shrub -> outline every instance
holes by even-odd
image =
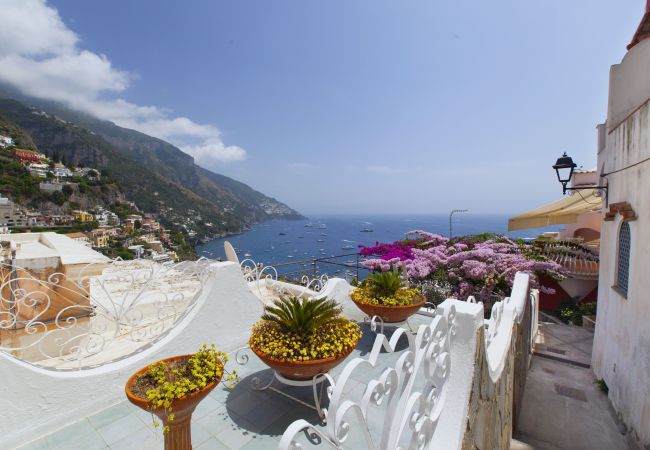
[[[250,340],[250,347],[272,358],[290,361],[304,361],[322,359],[339,356],[355,347],[362,334],[359,326],[340,315],[341,309],[337,303],[326,299],[304,300],[293,297],[277,299],[271,306],[266,306],[262,319],[254,325]]]

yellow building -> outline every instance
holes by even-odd
[[[90,232],[90,236],[92,241],[92,246],[95,248],[104,248],[108,247],[109,241],[111,236],[110,232],[104,229],[95,229]]]
[[[76,221],[84,223],[88,222],[92,222],[95,219],[93,215],[85,211],[82,211],[78,210],[73,212],[74,217]]]

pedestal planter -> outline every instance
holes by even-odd
[[[422,308],[426,300],[424,296],[420,295],[414,299],[415,303],[404,306],[389,306],[377,304],[373,304],[361,303],[353,300],[357,307],[370,317],[377,316],[381,318],[386,323],[394,323],[403,322]]]
[[[152,406],[151,402],[146,399],[136,396],[131,392],[131,388],[138,378],[148,370],[149,366],[141,369],[131,376],[127,382],[125,388],[125,392],[128,399],[131,403],[145,410],[154,414],[160,418],[164,426],[168,426],[168,431],[165,435],[164,440],[164,446],[165,450],[192,450],[191,437],[191,420],[192,414],[196,407],[218,384],[221,380],[221,377],[215,380],[200,390],[192,393],[184,397],[173,400],[171,406],[175,418],[169,422],[168,417],[169,412],[163,408],[157,408]],[[183,358],[188,358],[193,355],[181,355],[161,360],[166,363]]]
[[[357,341],[354,346],[350,347],[349,350],[335,357],[323,359],[304,361],[292,361],[280,360],[268,357],[251,346],[251,350],[267,365],[273,370],[289,380],[302,381],[310,380],[316,375],[326,373],[338,365],[356,348]]]

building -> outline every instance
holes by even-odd
[[[3,280],[10,275],[15,279],[13,291],[22,290],[29,292],[40,291],[48,296],[49,302],[23,302],[13,305],[20,320],[16,324],[16,328],[20,328],[32,318],[45,323],[70,317],[88,316],[91,312],[88,290],[77,282],[84,278],[101,273],[110,260],[106,257],[63,235],[52,233],[18,233],[0,235],[0,255],[2,259],[0,274]],[[3,298],[11,298],[10,285],[6,284],[2,293]],[[10,307],[6,302],[0,302],[0,316],[4,308]],[[16,334],[15,339],[25,338]],[[54,273],[63,275],[51,277]]]
[[[14,141],[11,137],[2,135],[0,135],[0,148],[6,148],[14,145]]]
[[[49,193],[62,191],[63,187],[63,183],[55,182],[42,182],[38,184],[41,191],[47,192]]]
[[[64,236],[70,239],[87,247],[91,247],[91,243],[90,240],[86,234],[81,232],[74,232],[72,233],[68,233],[64,234]]]
[[[40,153],[31,150],[21,149],[14,149],[14,157],[21,161],[21,162],[29,164],[30,163],[40,163]]]
[[[29,169],[30,176],[35,177],[46,178],[50,170],[48,165],[47,164],[37,163],[33,163],[28,166],[28,171]]]
[[[92,241],[92,247],[97,248],[104,248],[108,247],[109,241],[112,236],[108,230],[104,229],[98,229],[100,228],[90,231],[90,238]]]
[[[74,220],[82,223],[91,222],[95,220],[95,219],[94,215],[82,210],[76,210],[74,211],[73,212]]]
[[[10,228],[14,227],[19,226],[19,227],[29,225],[26,216],[22,212],[12,201],[5,197],[0,196],[0,225],[6,226]]]
[[[600,246],[600,283],[592,362],[592,366],[596,377],[605,381],[609,389],[608,396],[616,412],[627,427],[628,433],[644,448],[650,448],[650,327],[647,322],[650,317],[650,279],[648,272],[650,265],[650,145],[650,80],[647,69],[650,65],[650,0],[648,0],[645,14],[620,64],[612,66],[610,72],[608,107],[606,122],[598,126],[598,150],[597,165],[600,183],[608,186],[608,202],[603,211]]]
[[[71,170],[64,165],[59,163],[57,163],[54,168],[53,170],[54,174],[57,178],[68,177],[72,177],[74,174]]]

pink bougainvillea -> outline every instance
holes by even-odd
[[[516,272],[525,272],[532,275],[532,286],[541,288],[547,293],[550,289],[539,285],[538,274],[545,274],[557,279],[562,278],[563,268],[559,264],[531,251],[531,246],[515,242],[504,236],[493,235],[461,237],[451,240],[439,235],[418,230],[408,233],[416,238],[391,243],[378,243],[372,247],[362,247],[361,255],[377,257],[364,262],[365,267],[374,271],[386,271],[405,267],[410,278],[416,282],[429,280],[449,287],[451,295],[463,299],[472,294],[484,301],[493,297],[503,297],[509,294]]]

